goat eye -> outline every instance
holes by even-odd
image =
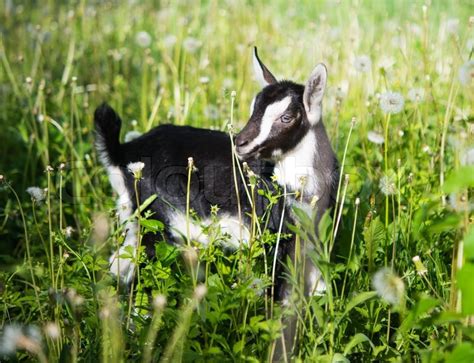
[[[292,121],[294,119],[292,115],[289,114],[285,114],[280,117],[280,121],[284,123],[288,123]]]

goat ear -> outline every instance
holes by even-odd
[[[321,104],[324,93],[325,88],[327,79],[327,70],[325,64],[319,63],[313,70],[305,86],[303,97],[304,106],[307,114],[308,120],[312,123],[316,123],[320,120],[321,112]]]
[[[255,75],[262,87],[265,87],[269,85],[277,82],[277,80],[274,76],[261,61],[258,56],[257,47],[254,47],[253,60],[253,66]]]

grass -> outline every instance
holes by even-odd
[[[471,277],[474,272],[474,257],[472,144],[474,140],[472,62],[466,77],[461,72],[472,57],[474,7],[468,2],[349,1],[253,2],[235,1],[165,2],[88,2],[84,0],[69,3],[47,1],[37,4],[5,1],[0,11],[0,118],[3,132],[0,147],[0,296],[1,314],[0,353],[5,360],[74,361],[269,361],[273,342],[279,337],[284,316],[297,314],[299,341],[294,361],[375,361],[472,362],[474,358],[474,300]],[[212,224],[208,229],[212,239],[208,249],[178,249],[163,242],[156,245],[157,258],[147,262],[142,254],[132,257],[144,262],[130,293],[108,273],[108,257],[123,239],[114,204],[114,196],[93,147],[92,116],[94,108],[105,99],[124,117],[124,132],[144,131],[165,122],[226,130],[232,118],[232,133],[241,128],[247,120],[249,105],[258,88],[251,74],[251,47],[257,44],[262,59],[277,76],[303,82],[320,60],[328,66],[329,76],[323,119],[344,171],[333,221],[327,217],[320,227],[320,252],[312,256],[329,283],[326,295],[309,298],[297,297],[289,310],[273,304],[264,292],[272,283],[272,260],[263,247],[277,243],[279,236],[266,230],[264,218],[253,218],[251,247],[226,254],[218,245],[224,237]],[[386,115],[379,105],[387,90],[401,94],[405,100],[402,112]],[[303,241],[311,238],[309,216],[296,210],[299,220],[294,233]],[[139,212],[143,230],[160,230],[162,224]],[[26,191],[31,185],[47,189],[36,202]],[[290,266],[290,280],[298,282],[298,266]],[[371,60],[365,73],[361,64],[363,54]],[[259,188],[258,180],[250,185],[252,194]],[[275,202],[282,196],[268,195]]]

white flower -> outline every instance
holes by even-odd
[[[38,114],[37,119],[38,122],[41,123],[44,121],[44,115],[42,114]]]
[[[395,180],[394,173],[390,173],[386,175],[383,175],[379,182],[379,187],[382,193],[387,196],[395,194],[396,190],[397,190]]]
[[[461,66],[459,70],[459,74],[458,74],[460,82],[464,85],[472,85],[474,82],[474,59],[468,61]]]
[[[38,187],[34,186],[30,187],[29,186],[26,190],[30,195],[33,200],[38,203],[44,200],[45,198],[45,194],[44,190]]]
[[[380,99],[380,106],[383,112],[387,114],[396,114],[402,111],[404,107],[404,98],[400,93],[388,91],[381,94]]]
[[[380,134],[374,131],[369,131],[367,135],[369,141],[375,144],[383,144],[384,142],[384,137]]]
[[[354,66],[357,71],[364,73],[369,72],[371,68],[371,59],[366,55],[363,55],[356,57],[354,61]]]
[[[141,136],[142,134],[141,132],[134,130],[127,132],[124,138],[125,143],[126,142],[129,142]]]
[[[459,25],[460,23],[459,19],[455,18],[451,18],[451,19],[446,20],[445,25],[446,32],[449,34],[454,34],[458,33],[459,29]]]
[[[177,41],[177,37],[176,36],[171,34],[172,35],[168,35],[163,39],[163,43],[166,48],[170,48],[174,46]]]
[[[64,231],[64,234],[66,238],[70,238],[71,237],[73,232],[74,232],[74,228],[70,226],[67,226]]]
[[[136,34],[135,39],[136,42],[140,47],[145,48],[149,47],[152,41],[152,39],[149,33],[145,31],[141,31]]]
[[[460,159],[461,165],[465,166],[474,165],[474,147],[472,147],[468,149],[462,154],[461,155]]]
[[[404,297],[405,287],[403,281],[392,271],[388,268],[382,268],[374,274],[372,281],[372,285],[375,290],[382,299],[393,305],[398,305],[402,301]]]
[[[194,53],[195,52],[200,48],[201,44],[201,43],[198,39],[190,37],[187,37],[183,42],[183,46],[186,51],[190,53]]]
[[[142,174],[142,171],[145,165],[143,162],[132,162],[127,165],[127,167],[128,171],[132,173],[136,179],[140,179]]]
[[[413,88],[411,89],[410,89],[407,96],[413,103],[419,103],[423,101],[424,99],[424,89],[422,88]]]

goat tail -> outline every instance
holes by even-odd
[[[121,156],[119,136],[121,127],[121,120],[117,113],[106,103],[104,103],[95,109],[94,118],[96,134],[96,139],[95,144],[99,157],[103,164],[108,165],[119,165]]]

